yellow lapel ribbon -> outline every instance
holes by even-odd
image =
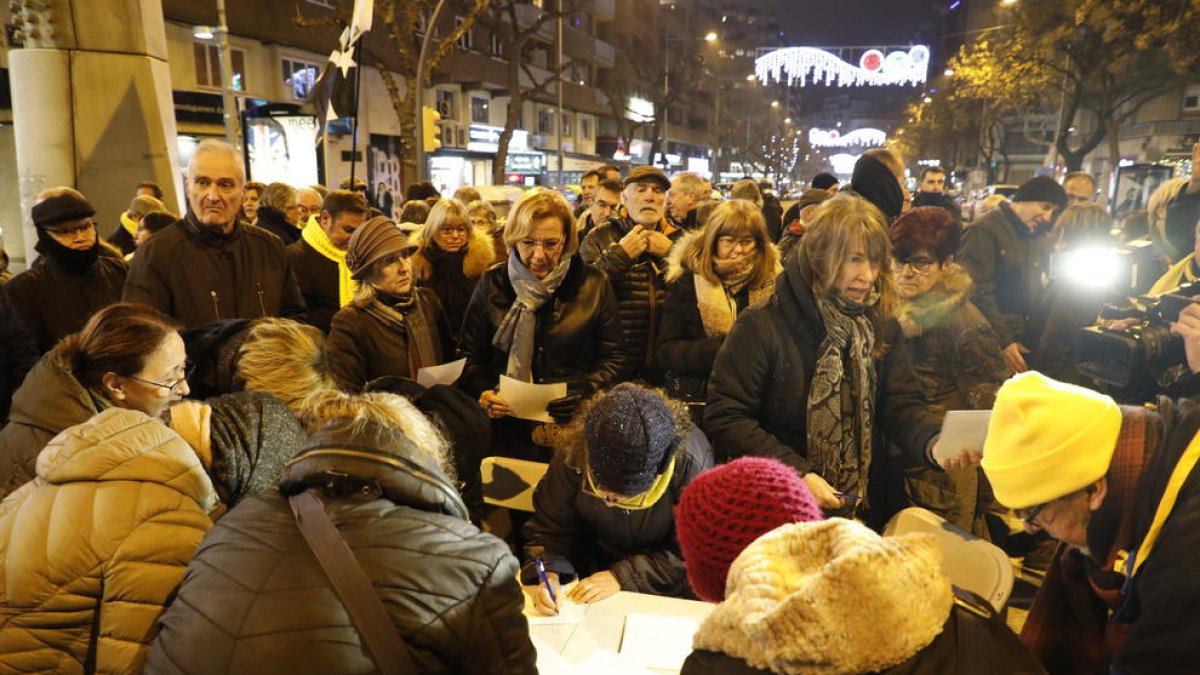
[[[129,217],[125,211],[120,214],[120,223],[130,236],[136,238],[138,223]]]
[[[302,231],[302,239],[306,242],[318,253],[329,260],[336,263],[338,268],[338,280],[339,306],[345,307],[353,298],[357,289],[357,283],[351,277],[351,273],[346,263],[346,252],[335,247],[329,240],[326,234],[320,226],[316,218],[310,218]]]

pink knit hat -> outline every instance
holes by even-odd
[[[675,510],[675,525],[690,585],[699,597],[710,602],[720,602],[725,598],[726,578],[731,563],[754,540],[784,524],[824,520],[823,515],[808,487],[795,470],[776,460],[762,457],[744,457],[705,472],[693,480],[685,489]]]

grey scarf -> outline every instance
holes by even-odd
[[[816,304],[826,330],[826,336],[820,345],[808,401],[807,426],[807,450],[816,470],[835,490],[864,496],[872,448],[872,431],[877,374],[872,353],[875,341],[873,327],[866,310],[879,299],[874,293],[863,305],[836,294],[828,298],[816,298]]]
[[[516,293],[516,299],[499,325],[492,341],[493,346],[508,353],[506,376],[525,382],[532,382],[532,365],[536,327],[536,313],[553,295],[565,277],[570,267],[571,257],[565,255],[545,279],[537,279],[520,260],[514,247],[510,252],[507,268],[509,279]]]

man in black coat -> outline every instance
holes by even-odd
[[[273,317],[304,318],[305,306],[292,265],[279,238],[260,228],[245,226],[237,221],[245,183],[241,155],[230,145],[210,138],[199,144],[188,166],[187,188],[189,211],[185,217],[154,236],[137,252],[124,289],[123,300],[148,304],[180,321],[187,329],[219,319]]]
[[[349,239],[355,230],[365,222],[369,207],[361,193],[347,190],[334,190],[324,199],[315,224],[307,223],[301,233],[301,239],[287,246],[287,253],[308,309],[307,316],[309,322],[327,334],[334,314],[352,298],[350,273],[345,264],[345,253]]]

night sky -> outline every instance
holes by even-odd
[[[752,6],[772,9],[781,20],[788,42],[793,46],[849,46],[883,44],[907,44],[927,36],[933,25],[937,3],[932,0],[742,0]]]

